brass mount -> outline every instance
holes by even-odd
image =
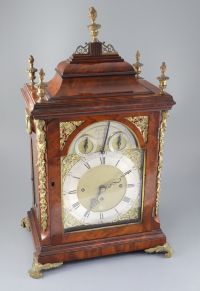
[[[31,55],[30,55],[28,60],[29,66],[28,70],[27,68],[28,75],[30,82],[30,84],[33,88],[35,84],[35,81],[34,81],[36,77],[36,75],[35,75],[38,70],[35,68],[34,67],[34,57]]]
[[[160,67],[161,74],[158,78],[157,76],[157,80],[159,81],[160,94],[162,95],[165,94],[164,90],[166,89],[167,85],[167,80],[169,80],[169,77],[165,75],[167,69],[166,64],[165,62],[162,62],[162,65]]]
[[[32,133],[32,119],[30,115],[26,109],[25,111],[25,115],[26,129],[27,133],[30,134]]]
[[[35,253],[33,257],[33,262],[32,267],[28,272],[30,276],[31,277],[35,279],[39,279],[39,278],[43,277],[43,273],[42,272],[43,270],[47,270],[59,267],[59,266],[63,265],[63,262],[53,263],[49,263],[43,264],[39,263],[37,257]]]
[[[169,244],[167,243],[163,244],[165,245],[158,245],[158,246],[147,249],[145,249],[145,252],[150,254],[157,253],[164,253],[166,259],[167,258],[171,258],[173,255],[173,250]]]
[[[30,222],[28,217],[24,217],[23,219],[22,217],[21,223],[21,227],[25,228],[29,231],[31,231],[31,227]]]
[[[97,37],[99,32],[99,30],[101,27],[101,25],[96,23],[95,21],[97,17],[97,12],[94,7],[90,7],[89,10],[88,15],[91,22],[92,23],[87,26],[90,32],[92,38],[92,42],[96,42],[98,41]]]
[[[38,102],[41,102],[43,99],[45,95],[45,89],[47,85],[46,84],[44,81],[45,73],[43,69],[41,68],[39,72],[39,82],[37,86],[37,92],[38,98],[39,96]]]
[[[133,65],[134,68],[136,72],[136,77],[139,78],[140,78],[139,74],[140,75],[142,71],[142,67],[143,65],[140,61],[141,55],[138,49],[135,56],[136,57],[136,61]]]

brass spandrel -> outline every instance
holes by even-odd
[[[75,129],[81,125],[84,121],[69,121],[67,122],[61,122],[60,125],[60,149],[62,150],[64,147],[66,143],[68,138]]]
[[[148,126],[149,120],[148,116],[132,116],[134,117],[130,116],[132,117],[128,117],[124,118],[126,119],[136,126],[139,130],[141,133],[143,137],[145,142],[147,142],[148,134]]]

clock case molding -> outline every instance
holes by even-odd
[[[159,251],[153,247],[166,245],[166,237],[160,228],[158,213],[158,199],[160,184],[160,174],[162,163],[163,140],[166,123],[166,113],[175,103],[171,95],[167,94],[160,94],[160,89],[141,78],[136,78],[136,73],[133,66],[123,60],[113,48],[106,52],[104,43],[98,41],[88,43],[85,51],[81,45],[69,59],[58,64],[54,78],[46,83],[45,97],[39,101],[36,86],[25,84],[21,91],[25,100],[27,128],[30,135],[32,159],[33,205],[28,213],[28,217],[23,221],[23,225],[31,229],[35,247],[35,254],[32,272],[52,267],[58,263],[126,252],[149,249],[153,251]],[[66,156],[70,144],[75,136],[85,127],[95,122],[103,120],[113,120],[121,122],[133,130],[141,148],[145,153],[145,173],[143,211],[141,223],[133,224],[126,224],[65,233],[62,220],[61,189],[61,157]],[[62,134],[62,124],[68,124],[67,130],[74,129],[66,133],[64,144],[61,148]],[[142,129],[142,122],[146,129],[146,137]],[[167,253],[167,248],[163,250]]]

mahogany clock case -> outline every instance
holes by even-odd
[[[83,287],[83,283],[88,281],[87,291],[95,290],[99,291],[110,285],[117,291],[130,285],[141,290],[178,290],[187,291],[191,289],[199,290],[200,283],[199,266],[200,255],[198,248],[200,241],[199,222],[200,218],[199,205],[200,201],[199,190],[199,169],[198,162],[200,143],[199,127],[200,121],[199,107],[200,103],[198,83],[199,83],[199,61],[200,40],[196,32],[200,24],[200,1],[166,1],[164,5],[161,1],[122,1],[113,6],[113,1],[93,1],[101,14],[102,30],[99,39],[111,42],[124,58],[131,64],[135,62],[134,56],[137,49],[141,49],[141,61],[144,65],[140,76],[158,86],[159,64],[166,59],[168,66],[167,74],[170,78],[166,91],[173,95],[178,104],[169,113],[165,138],[159,212],[161,227],[175,251],[172,259],[166,261],[162,255],[146,255],[143,251],[72,263],[53,271],[44,272],[44,279],[34,282],[27,276],[27,271],[31,266],[34,248],[31,242],[32,234],[20,228],[20,220],[32,206],[31,176],[30,171],[29,136],[26,132],[24,118],[24,101],[19,92],[20,86],[31,81],[27,79],[28,58],[31,53],[35,58],[35,66],[39,70],[42,66],[46,73],[45,81],[49,81],[54,76],[54,68],[59,61],[68,57],[74,51],[79,43],[83,44],[90,39],[86,26],[87,11],[91,1],[14,1],[1,1],[1,62],[2,72],[0,76],[1,82],[1,165],[1,224],[2,244],[1,283],[2,289],[35,291],[35,283],[38,291],[43,289],[43,283],[52,291],[59,285],[62,290],[66,289],[66,282],[70,289],[77,290]],[[134,113],[127,109],[127,117]],[[31,121],[35,132],[35,121]],[[176,275],[176,280],[168,280]],[[146,280],[141,278],[144,273]],[[140,110],[143,114],[148,111]],[[16,284],[20,279],[20,286]],[[41,223],[38,222],[38,231]]]
[[[156,212],[156,195],[158,168],[159,146],[159,132],[162,119],[162,113],[170,109],[175,102],[169,94],[160,95],[160,90],[143,79],[136,79],[133,67],[122,59],[117,53],[105,56],[100,54],[102,43],[89,43],[90,51],[89,55],[74,54],[71,59],[60,63],[57,68],[55,77],[47,84],[47,93],[43,102],[37,103],[38,98],[36,90],[29,85],[25,85],[22,91],[25,101],[26,107],[31,123],[31,147],[33,166],[33,208],[28,212],[38,260],[41,264],[77,260],[119,253],[146,249],[166,243],[166,238],[160,228],[159,219]],[[125,125],[134,132],[141,148],[145,153],[145,157],[143,209],[141,223],[132,223],[86,230],[68,232],[64,232],[62,217],[61,188],[61,157],[65,156],[74,137],[85,127],[95,122],[105,120],[115,120]],[[36,130],[34,121],[43,119],[45,123],[46,149],[45,157],[46,161],[46,198],[47,202],[46,213],[46,230],[41,229],[41,203],[38,191],[37,147],[35,134]],[[63,149],[60,148],[60,123],[73,121],[84,121],[69,136]],[[148,118],[148,127],[146,139],[139,128],[131,122],[131,118],[144,118]]]
[[[157,217],[152,217],[152,214],[155,209],[156,196],[151,193],[155,192],[157,179],[158,141],[155,137],[158,133],[159,129],[160,113],[156,112],[150,113],[140,112],[133,114],[131,111],[131,115],[135,117],[140,116],[148,116],[149,120],[148,142],[146,144],[141,134],[135,126],[124,118],[130,115],[114,115],[96,116],[87,118],[83,117],[85,121],[81,126],[77,128],[69,138],[64,149],[60,152],[60,139],[58,138],[60,133],[59,123],[64,121],[58,119],[48,121],[46,131],[48,143],[47,149],[48,165],[48,205],[52,206],[49,208],[48,229],[42,239],[40,237],[40,229],[36,214],[38,211],[37,207],[33,207],[29,214],[35,242],[39,257],[39,261],[42,263],[64,261],[86,258],[136,250],[145,249],[158,245],[163,245],[166,241],[165,236],[160,229],[160,225]],[[60,158],[65,155],[73,137],[82,129],[92,123],[101,120],[116,120],[129,126],[137,135],[141,148],[146,152],[146,163],[144,189],[143,213],[142,222],[139,224],[127,224],[82,231],[64,232],[62,220],[61,187],[61,171]],[[34,133],[32,133],[32,146],[36,148]],[[34,163],[33,173],[37,173],[37,168]],[[37,200],[34,193],[33,199]],[[53,252],[54,256],[50,256]]]

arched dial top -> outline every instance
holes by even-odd
[[[62,158],[62,190],[63,212],[63,221],[65,230],[72,230],[97,227],[98,226],[114,225],[125,222],[139,223],[141,219],[142,199],[143,171],[143,165],[144,161],[143,152],[139,147],[134,133],[126,126],[119,122],[107,120],[94,123],[88,126],[78,133],[70,145],[67,156]]]
[[[121,151],[127,149],[132,149],[138,147],[138,143],[133,132],[127,127],[123,124],[119,122],[113,121],[99,121],[101,122],[96,122],[82,130],[75,138],[71,144],[68,152],[69,154],[76,153],[82,156],[87,155],[91,153],[103,151],[107,152],[109,151],[114,152]]]

